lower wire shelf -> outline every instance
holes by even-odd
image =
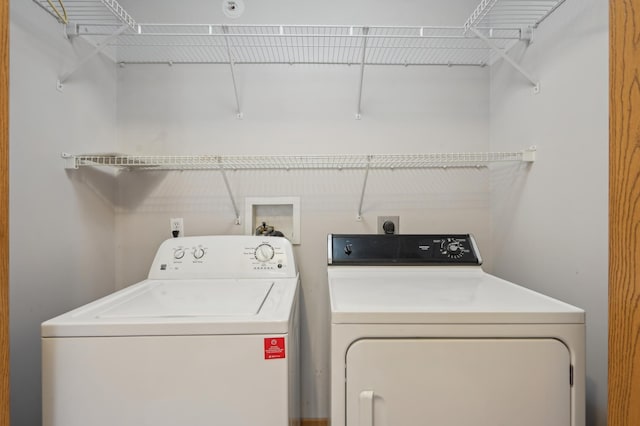
[[[279,170],[327,169],[331,170],[354,169],[406,169],[464,167],[482,167],[494,162],[534,162],[536,149],[532,147],[522,151],[506,152],[433,153],[413,154],[327,155],[265,155],[243,156],[207,155],[171,156],[129,155],[115,153],[99,154],[74,154],[62,153],[67,169],[76,169],[87,166],[96,167],[113,167],[124,170]]]
[[[62,157],[66,162],[66,169],[78,169],[82,167],[113,167],[123,171],[194,170],[219,170],[224,181],[235,215],[235,224],[240,225],[240,212],[226,174],[227,171],[248,170],[331,170],[360,169],[365,171],[356,219],[361,221],[364,198],[370,169],[380,170],[446,168],[479,168],[495,162],[518,162],[531,163],[535,161],[536,147],[531,147],[525,150],[513,152],[434,153],[412,154],[329,155],[279,155],[245,156],[202,155],[186,156],[160,156],[126,155],[115,153],[78,155],[62,153]]]

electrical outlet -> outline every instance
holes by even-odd
[[[184,236],[184,223],[183,218],[171,218],[170,221],[170,230],[173,237]]]
[[[377,234],[399,234],[399,216],[377,216]]]

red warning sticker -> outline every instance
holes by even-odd
[[[285,345],[285,337],[272,337],[270,338],[264,338],[264,357],[266,360],[273,359],[279,359],[286,358]]]

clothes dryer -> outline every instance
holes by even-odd
[[[43,323],[42,328],[43,382],[43,426],[170,426],[251,425],[286,426],[299,420],[298,290],[299,277],[290,243],[285,238],[242,236],[204,236],[169,239],[159,247],[146,280]]]
[[[510,425],[529,426],[585,426],[585,315],[583,310],[490,275],[482,270],[479,252],[472,235],[328,235],[328,275],[331,311],[331,426],[467,425],[482,426]]]

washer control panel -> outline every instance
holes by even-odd
[[[417,235],[372,235],[364,234],[342,235],[333,234],[328,236],[328,265],[439,265],[443,264],[480,265],[482,261],[473,236],[469,234],[439,234]]]
[[[230,278],[296,277],[297,273],[290,242],[286,238],[278,237],[246,236],[204,236],[202,237],[186,237],[170,239],[163,242],[157,252],[149,274],[150,279]]]
[[[287,254],[283,247],[275,241],[267,240],[262,241],[255,247],[251,246],[246,249],[244,254],[248,262],[254,270],[273,271],[281,270],[287,266]]]

